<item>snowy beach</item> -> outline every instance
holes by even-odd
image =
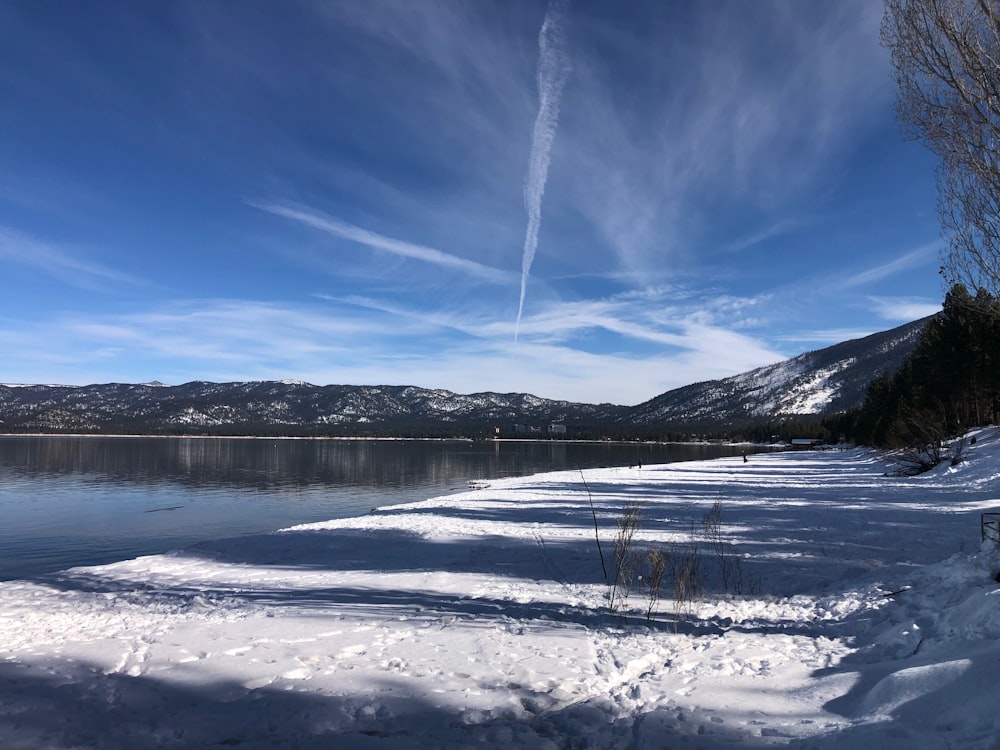
[[[989,429],[978,433],[965,462],[910,478],[894,477],[885,458],[871,451],[792,452],[664,465],[562,472],[495,481],[465,493],[263,535],[205,543],[186,550],[99,567],[79,568],[31,581],[0,582],[0,748],[464,748],[469,746],[547,748],[694,748],[791,746],[825,748],[1000,748],[1000,611],[999,556],[980,540],[980,513],[1000,510],[1000,434]],[[701,539],[703,587],[692,602],[676,602],[666,580],[657,603],[637,578],[623,612],[611,613],[602,562],[613,577],[615,535],[624,508],[640,505],[634,552],[659,547],[677,557],[701,536],[706,513],[721,507],[719,532],[730,558],[740,558],[742,593],[724,592],[710,547]]]

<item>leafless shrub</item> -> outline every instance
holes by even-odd
[[[743,595],[745,586],[743,562],[741,557],[734,552],[728,556],[728,564],[730,568],[729,582],[723,581],[727,591],[730,590],[729,585],[731,582],[731,592],[735,595]]]
[[[670,554],[661,547],[653,547],[646,552],[645,559],[647,569],[644,580],[648,588],[648,597],[646,619],[651,620],[660,599],[662,582],[667,572],[670,562]]]
[[[697,540],[692,538],[691,544],[684,546],[681,550],[670,555],[670,576],[672,583],[675,613],[678,618],[691,615],[696,601],[701,597],[704,580],[704,576],[701,566],[701,554]]]
[[[905,448],[894,457],[897,467],[896,473],[901,476],[915,476],[931,470],[940,463],[940,446],[932,444],[927,444],[918,448]]]
[[[723,594],[741,595],[749,592],[751,582],[745,572],[743,560],[729,536],[724,530],[722,519],[722,502],[717,500],[703,518],[702,529],[707,546],[715,556],[721,581]]]
[[[894,457],[897,468],[897,474],[904,476],[914,476],[930,470],[937,466],[942,460],[943,446],[946,435],[944,416],[936,410],[920,410],[909,414],[904,421],[904,428],[900,437],[903,447]]]
[[[635,538],[639,523],[641,505],[633,503],[626,505],[618,519],[614,550],[614,568],[608,591],[609,611],[627,616],[629,597],[636,582],[647,588],[646,620],[652,620],[661,598],[664,582],[669,580],[672,593],[676,628],[682,617],[691,617],[696,603],[704,596],[706,580],[717,566],[723,594],[743,595],[760,593],[760,582],[747,572],[744,562],[723,526],[721,501],[716,501],[699,523],[692,522],[688,542],[648,548],[644,552],[635,550]]]
[[[965,436],[962,436],[951,444],[950,449],[950,462],[951,466],[957,466],[966,460],[967,440]]]
[[[738,558],[735,554],[733,546],[728,540],[722,529],[722,506],[721,501],[717,500],[705,515],[702,521],[702,528],[705,540],[709,549],[715,556],[718,566],[722,584],[722,592],[727,593],[730,589],[730,584],[734,576]]]
[[[617,529],[614,547],[614,574],[609,595],[609,607],[612,612],[620,611],[625,615],[629,595],[636,573],[636,567],[633,552],[633,546],[635,534],[638,528],[641,505],[629,502],[625,507],[617,522]]]

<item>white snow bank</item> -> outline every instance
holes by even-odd
[[[1000,663],[1000,559],[989,548],[979,551],[979,512],[1000,507],[996,482],[1000,443],[992,430],[981,434],[961,466],[910,479],[886,477],[886,465],[871,452],[787,453],[629,469],[563,472],[501,481],[467,493],[254,537],[219,541],[170,554],[66,572],[38,580],[0,583],[0,748],[375,747],[695,747],[795,745],[804,747],[997,748],[1000,728],[996,674]],[[636,546],[670,545],[678,555],[715,501],[721,501],[724,537],[744,563],[744,596],[723,595],[710,553],[703,558],[706,592],[689,610],[670,601],[669,585],[648,624],[646,590],[633,591],[628,621],[610,615],[591,508],[597,517],[605,564],[612,567],[616,522],[625,504],[642,503]]]

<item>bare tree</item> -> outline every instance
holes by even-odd
[[[994,294],[1000,293],[1000,0],[886,0],[881,32],[882,44],[890,51],[897,87],[896,112],[905,136],[922,142],[941,159],[937,174],[938,209],[947,246],[942,255],[942,272],[949,286],[960,282],[973,291],[982,288]]]

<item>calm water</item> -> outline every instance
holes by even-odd
[[[672,462],[737,454],[740,449],[724,446],[652,445],[554,442],[495,442],[61,437],[0,437],[0,580],[27,577],[79,565],[99,564],[180,548],[203,540],[272,530],[296,524],[364,514],[373,507],[418,500],[468,489],[468,482],[565,469]]]

